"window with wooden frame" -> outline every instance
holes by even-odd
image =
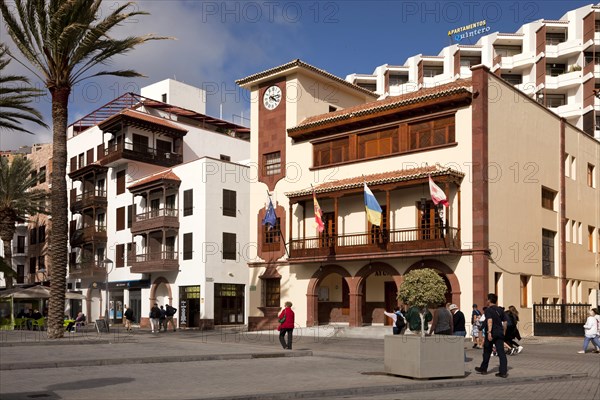
[[[343,162],[349,160],[349,138],[347,137],[313,144],[313,166],[321,166]]]
[[[184,233],[183,238],[183,260],[188,260],[192,259],[193,255],[193,233],[189,232],[191,233]]]
[[[223,232],[222,258],[225,260],[236,260],[236,233],[231,233]]]
[[[236,201],[237,195],[236,191],[225,189],[223,189],[222,194],[223,199],[222,206],[223,216],[236,217],[237,211],[237,206]]]
[[[264,286],[264,305],[267,307],[280,307],[280,278],[272,278],[263,280]]]
[[[33,227],[35,228],[30,229],[29,234],[29,244],[32,245],[37,243],[37,232],[38,232],[37,228]]]
[[[125,207],[120,207],[116,209],[116,229],[117,231],[124,230],[125,228]]]
[[[418,216],[419,239],[421,240],[438,239],[443,237],[442,221],[437,208],[431,200],[428,200],[424,202],[417,202],[416,205]]]
[[[117,176],[116,189],[117,195],[125,193],[125,170],[122,170],[117,172]]]
[[[387,205],[381,205],[382,213],[381,226],[374,225],[369,222],[368,225],[368,229],[370,233],[370,240],[369,238],[371,244],[382,244],[387,242],[388,223],[387,218]]]
[[[133,151],[141,153],[144,153],[149,151],[149,139],[147,136],[136,134],[132,134],[132,137]]]
[[[134,221],[136,210],[136,205],[134,204],[132,205],[127,206],[127,228],[131,228],[132,224],[133,220]]]
[[[275,244],[280,244],[281,232],[280,219],[281,218],[277,217],[275,226],[273,227],[267,224],[263,225],[263,243],[268,245]]]
[[[115,266],[117,268],[123,268],[125,265],[125,261],[124,257],[125,253],[125,245],[123,244],[117,244],[116,246],[115,257],[116,255]]]
[[[555,242],[555,232],[549,230],[543,229],[542,232],[542,274],[545,276],[554,276],[555,272],[555,256],[554,252]]]
[[[38,243],[44,243],[46,239],[46,229],[45,225],[42,225],[38,227]]]
[[[398,143],[397,128],[384,130],[357,135],[357,158],[360,159],[375,157],[388,155],[398,151]]]
[[[413,122],[408,125],[408,146],[409,150],[414,150],[437,146],[443,145],[455,142],[455,115],[424,121]]]
[[[38,183],[41,184],[46,182],[46,166],[41,166],[43,167],[40,167],[37,177],[38,177]]]
[[[322,220],[324,224],[324,228],[323,232],[319,233],[319,247],[333,247],[335,243],[335,239],[337,226],[335,214],[334,212],[324,212],[322,215]]]
[[[277,175],[281,173],[281,152],[277,151],[277,152],[268,153],[263,155],[263,174],[267,176],[272,175]]]
[[[186,216],[193,215],[193,189],[188,189],[190,190],[185,190],[183,193],[183,215]]]
[[[541,204],[543,208],[550,210],[555,211],[555,209],[554,205],[557,192],[542,186],[541,191]]]
[[[37,259],[36,257],[30,257],[29,268],[29,272],[30,274],[34,274],[36,273],[36,269]]]

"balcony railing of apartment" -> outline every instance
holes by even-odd
[[[108,145],[103,151],[104,155],[99,161],[103,166],[123,158],[167,167],[171,167],[183,162],[183,155],[176,153],[153,148],[142,144],[137,144],[120,142],[118,143]]]
[[[106,269],[104,265],[100,262],[92,261],[85,261],[77,263],[69,263],[69,275],[73,278],[100,277],[104,277],[106,273]]]
[[[101,189],[95,189],[95,190],[82,193],[71,197],[71,211],[80,210],[93,206],[102,206],[106,207],[107,203],[107,198],[106,191]]]
[[[133,234],[159,229],[178,229],[179,227],[178,210],[171,208],[161,208],[163,209],[152,210],[142,213],[136,215],[132,223],[131,230]]]
[[[96,241],[106,242],[107,238],[106,226],[90,226],[79,229],[73,230],[70,236],[70,242],[71,246],[78,246],[83,244],[91,242]]]
[[[457,251],[461,250],[460,233],[459,228],[445,227],[431,227],[429,228],[409,228],[386,231],[368,232],[325,236],[297,239],[292,239],[290,243],[290,261],[320,261],[336,259],[354,259],[390,256],[391,257],[419,255],[424,253]]]
[[[177,271],[179,268],[178,253],[172,250],[165,251],[151,252],[148,253],[136,254],[132,263],[131,264],[131,273],[147,273],[165,271]]]
[[[12,255],[15,256],[19,256],[26,255],[27,253],[27,247],[23,247],[15,246],[12,249]]]

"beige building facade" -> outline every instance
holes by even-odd
[[[251,156],[256,168],[250,199],[250,241],[256,245],[246,255],[250,269],[249,329],[273,328],[282,303],[293,301],[298,326],[342,324],[353,326],[389,324],[382,312],[397,304],[396,291],[408,271],[424,267],[435,268],[447,283],[447,300],[458,304],[467,314],[474,302],[482,306],[488,292],[497,292],[503,306],[515,305],[520,311],[524,330],[531,333],[533,303],[595,303],[599,285],[599,262],[600,192],[598,188],[599,142],[536,102],[482,66],[471,69],[472,77],[376,101],[366,90],[297,60],[237,81],[239,85],[251,92]],[[382,208],[382,227],[372,226],[366,218],[362,184],[368,184]],[[429,176],[446,192],[450,207],[443,209],[432,204],[428,183]],[[271,230],[262,224],[270,194],[277,216],[277,225]],[[317,231],[314,215],[313,189],[323,213],[324,232]]]

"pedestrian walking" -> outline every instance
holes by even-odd
[[[487,374],[490,357],[492,353],[492,347],[495,345],[500,364],[499,368],[499,372],[495,374],[498,377],[504,378],[508,377],[508,371],[507,358],[504,349],[504,338],[507,324],[505,315],[502,309],[497,306],[497,295],[491,292],[487,297],[488,308],[485,311],[486,325],[486,336],[484,342],[483,360],[479,367],[475,367],[475,371],[480,374]]]
[[[404,316],[400,308],[401,307],[394,307],[394,312],[390,313],[385,310],[383,314],[391,318],[393,322],[393,335],[398,335],[402,333],[406,327],[406,321]]]
[[[483,341],[481,329],[482,325],[480,319],[482,315],[481,311],[478,310],[477,304],[473,304],[472,308],[473,308],[472,312],[471,323],[472,329],[471,333],[473,344],[473,348],[479,348],[479,349],[483,348]]]
[[[295,315],[292,309],[291,310],[292,304],[290,301],[284,303],[284,308],[277,318],[280,324],[278,327],[279,332],[279,339],[281,344],[284,349],[292,350],[293,332],[295,321]],[[285,339],[287,333],[287,344]]]
[[[429,334],[434,333],[438,335],[453,335],[453,317],[451,313],[445,305],[446,304],[440,304],[438,308],[434,310],[432,322],[428,332]]]
[[[166,319],[165,324],[165,330],[169,329],[168,328],[168,325],[170,322],[174,333],[176,330],[173,317],[177,311],[177,309],[168,304],[167,303],[165,310],[165,315]]]
[[[521,337],[518,328],[519,315],[518,311],[515,307],[511,305],[506,312],[507,322],[507,328],[506,332],[505,341],[509,349],[508,355],[513,355],[518,354],[522,352],[523,348],[516,340],[521,340]]]
[[[162,330],[166,331],[167,330],[166,325],[166,310],[165,310],[163,305],[160,306],[159,326],[159,332]]]
[[[453,336],[459,336],[466,337],[465,317],[463,312],[459,308],[456,304],[452,304],[449,306],[449,310],[452,314],[453,320]]]
[[[125,312],[124,313],[124,319],[125,327],[128,332],[133,330],[132,328],[132,324],[134,321],[134,317],[133,310],[126,305],[124,305]]]
[[[596,317],[596,313],[595,309],[589,309],[588,317],[584,326],[585,334],[583,346],[583,350],[577,352],[580,354],[586,353],[589,343],[593,342],[596,347],[600,348],[599,327],[599,321]]]
[[[159,332],[160,330],[159,320],[160,316],[160,308],[158,307],[158,303],[155,303],[153,307],[151,308],[149,318],[150,316],[150,320],[151,328],[152,333]]]

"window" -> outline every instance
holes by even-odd
[[[21,253],[25,253],[25,236],[17,236],[17,242],[16,253],[23,254]]]
[[[595,55],[591,52],[585,52],[584,55],[584,65],[587,65],[592,63],[596,65],[600,65],[600,55]]]
[[[460,65],[465,67],[469,67],[470,68],[472,66],[481,64],[481,56],[465,56],[461,55],[460,58]]]
[[[127,243],[126,251],[126,255],[127,261],[126,260],[127,265],[131,265],[135,258],[134,259],[135,254],[134,249],[135,243],[133,242],[129,242],[131,243]]]
[[[263,155],[263,162],[264,168],[263,175],[277,175],[281,173],[281,154],[278,150],[277,152],[269,153]]]
[[[596,188],[595,175],[595,166],[589,163],[587,165],[587,185],[592,188]]]
[[[106,196],[105,189],[105,179],[98,179],[96,183],[96,187],[97,195],[104,197]]]
[[[161,155],[165,154],[169,154],[169,157],[172,150],[172,144],[170,141],[166,141],[157,139],[156,142],[156,146],[157,154]]]
[[[176,208],[176,198],[174,194],[170,194],[172,195],[167,195],[165,198],[165,215],[170,216],[177,216],[176,212],[175,214]]]
[[[277,217],[275,226],[269,229],[270,225],[263,225],[263,233],[264,244],[279,244],[281,236],[280,231],[281,233],[280,219],[281,218]]]
[[[366,158],[382,156],[391,154],[396,151],[398,151],[397,129],[389,129],[384,131],[380,131],[363,134],[357,136],[357,158],[361,159]]]
[[[40,184],[46,182],[46,166],[42,166],[44,167],[41,167],[38,173],[38,181]]]
[[[78,167],[81,168],[84,166],[85,166],[85,153],[82,153],[78,155]]]
[[[116,229],[117,231],[124,230],[125,228],[125,207],[118,207],[116,211]]]
[[[546,94],[546,106],[552,108],[558,107],[562,106],[566,104],[566,99],[564,94]]]
[[[520,288],[521,296],[520,294],[521,306],[522,308],[526,308],[529,307],[529,295],[528,297],[529,285],[530,277],[527,275],[520,275]]]
[[[220,160],[225,161],[229,161],[227,162],[231,161],[231,157],[227,155],[221,154],[220,155]]]
[[[148,152],[149,148],[148,144],[149,140],[149,138],[143,135],[135,134],[132,135],[133,151],[141,153],[144,153]]]
[[[566,64],[547,63],[546,66],[546,75],[551,75],[549,76],[555,77],[563,74],[567,71]]]
[[[494,292],[498,297],[500,300],[501,288],[502,290],[501,285],[502,273],[500,272],[495,272],[494,275]],[[501,304],[501,302],[499,299],[499,304]]]
[[[236,260],[236,233],[231,233],[223,232],[223,245],[222,258],[225,260]]]
[[[21,284],[24,283],[25,267],[24,265],[17,265],[17,283]]]
[[[264,279],[265,299],[265,303],[264,303],[266,307],[280,307],[280,279]]]
[[[412,150],[453,143],[455,140],[455,120],[454,115],[432,120],[409,124],[409,149]]]
[[[594,250],[594,232],[595,230],[593,226],[588,226],[588,251],[593,252]]]
[[[183,260],[189,260],[193,258],[193,233],[185,233],[183,236]]]
[[[185,190],[183,193],[183,214],[184,216],[188,216],[193,214],[193,189],[188,189],[190,190]]]
[[[36,268],[37,258],[35,257],[30,257],[29,268],[29,273],[31,274],[35,274],[36,272]]]
[[[38,227],[38,243],[44,243],[46,238],[45,225],[42,225]]]
[[[389,77],[389,86],[395,86],[403,84],[408,82],[408,75],[406,74],[390,74]]]
[[[136,209],[136,205],[129,205],[127,208],[127,228],[131,228],[132,224],[133,220],[134,221]]]
[[[225,216],[236,217],[237,210],[236,201],[236,191],[228,190],[223,188],[223,215]]]
[[[543,208],[554,211],[555,210],[554,205],[556,196],[556,192],[550,189],[543,187],[542,188],[542,194],[541,192],[542,197],[541,204]]]
[[[571,220],[567,219],[565,225],[565,240],[566,242],[570,242],[571,240]]]
[[[509,83],[513,85],[523,84],[522,75],[518,74],[501,74],[501,78],[505,80]]]
[[[376,83],[362,82],[357,82],[356,85],[363,88],[374,92],[375,90],[376,92],[377,87]]]
[[[570,175],[571,179],[576,180],[577,165],[575,156],[571,156]]]
[[[115,258],[116,256],[115,267],[118,268],[123,268],[125,265],[124,255],[125,249],[125,245],[123,244],[118,244],[116,245]]]
[[[554,276],[555,270],[555,254],[554,250],[555,232],[543,229],[542,232],[542,274],[545,276]]]
[[[117,188],[116,186],[117,191],[117,195],[124,193],[125,193],[125,170],[123,170],[117,172],[117,184],[116,182]]]
[[[443,66],[434,66],[428,65],[430,66],[423,66],[423,77],[433,77],[438,75],[443,74]]]
[[[497,56],[504,57],[509,57],[522,53],[522,47],[520,46],[506,46],[498,45],[493,47]]]
[[[105,214],[103,213],[98,213],[96,217],[96,222],[97,230],[98,232],[105,231],[106,231]]]
[[[314,166],[322,166],[341,162],[348,161],[349,151],[349,137],[338,139],[325,142],[317,143],[313,144],[313,154]]]
[[[37,228],[31,228],[29,232],[29,244],[32,245],[37,243]]]
[[[161,93],[161,100],[163,103],[167,103],[167,93],[163,93],[162,95]]]
[[[337,111],[337,108],[335,106],[329,105],[328,110],[328,112],[331,112],[329,113]]]
[[[567,39],[567,34],[566,30],[561,32],[547,32],[546,35],[546,44],[549,45],[558,45],[558,44],[566,41]]]
[[[72,157],[71,157],[69,162],[70,168],[70,172],[73,172],[77,170],[77,158],[78,157],[74,156]]]

